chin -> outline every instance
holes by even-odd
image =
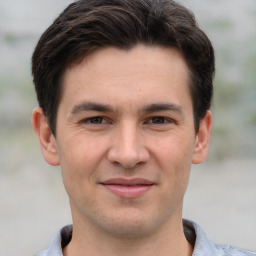
[[[106,220],[104,224],[105,228],[107,232],[119,238],[129,238],[133,239],[147,236],[154,231],[157,225],[156,226],[156,221],[155,221],[147,215],[147,216],[136,211],[127,211],[125,212],[113,215],[109,218],[109,221]]]

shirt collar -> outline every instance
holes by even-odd
[[[188,241],[194,245],[194,250],[192,256],[202,256],[207,255],[222,256],[221,252],[217,249],[215,245],[207,239],[206,235],[200,226],[194,222],[184,219],[183,218],[183,223],[184,233]]]
[[[200,226],[194,222],[184,219],[183,222],[184,233],[187,239],[190,243],[194,245],[194,250],[192,256],[197,256],[210,255],[219,256],[223,255],[217,248],[215,245],[208,240],[204,232]],[[71,241],[73,228],[72,229],[72,225],[68,225],[61,229],[53,238],[47,251],[40,254],[35,255],[37,256],[63,256],[62,249]]]

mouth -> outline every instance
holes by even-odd
[[[142,196],[152,189],[152,188],[155,184],[155,183],[149,180],[144,179],[140,178],[129,179],[119,178],[113,178],[115,179],[110,179],[100,183],[103,186],[108,190],[114,194],[122,198],[137,198]]]

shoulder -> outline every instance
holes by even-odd
[[[73,228],[72,225],[69,225],[62,228],[62,229],[58,231],[52,239],[50,243],[49,248],[46,250],[44,250],[34,255],[35,256],[63,256],[62,249],[63,248],[71,241]]]
[[[35,256],[47,256],[47,250],[43,250],[45,251],[42,251],[34,255]]]
[[[245,250],[239,249],[235,247],[227,245],[215,245],[217,249],[221,252],[223,253],[220,255],[227,256],[256,256],[256,252],[249,251]]]
[[[203,230],[197,223],[187,220],[183,219],[183,223],[184,233],[187,239],[190,243],[194,245],[194,249],[193,256],[206,256],[204,255],[211,256],[256,256],[256,252],[255,252],[239,249],[233,246],[227,245],[220,245],[212,243],[207,237]]]

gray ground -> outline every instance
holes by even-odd
[[[181,0],[196,13],[200,24],[207,32],[214,44],[216,50],[217,64],[217,77],[215,81],[215,89],[214,122],[212,142],[209,159],[205,164],[193,167],[190,185],[185,200],[184,217],[197,221],[205,230],[209,238],[215,242],[232,244],[242,248],[256,250],[256,157],[256,88],[255,84],[256,78],[256,4],[255,0]],[[36,252],[47,247],[52,236],[59,228],[71,222],[67,197],[63,188],[59,169],[50,167],[43,161],[37,141],[30,126],[31,112],[36,103],[30,76],[30,59],[33,49],[39,36],[59,12],[71,0],[22,0],[6,1],[0,0],[0,166],[0,256],[9,256],[18,255],[23,256],[32,255]]]

